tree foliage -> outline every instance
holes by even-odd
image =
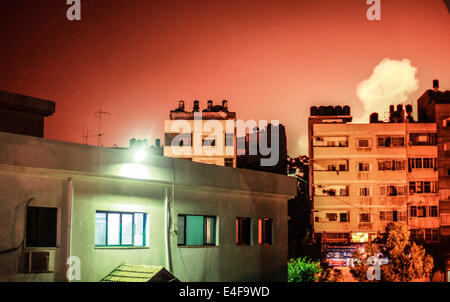
[[[382,281],[391,282],[407,282],[423,278],[429,277],[433,269],[433,258],[429,255],[427,255],[425,250],[422,246],[410,241],[410,233],[407,228],[407,225],[403,223],[390,223],[386,229],[386,234],[382,241],[384,244],[384,248],[381,252],[389,259],[388,263],[381,266],[381,277]],[[360,281],[368,281],[367,272],[371,264],[366,261],[372,256],[376,256],[379,252],[378,246],[370,243],[363,252],[359,251],[355,252],[354,257],[354,266],[350,271],[354,278]]]
[[[424,278],[429,276],[433,269],[433,258],[427,254],[424,248],[409,240],[410,233],[408,230],[406,225],[402,223],[393,223],[387,226],[386,247],[386,254],[389,259],[389,263],[381,267],[383,281],[394,282],[407,282],[416,279]]]
[[[316,261],[312,261],[312,260],[306,257],[302,257],[298,258],[294,258],[289,260],[288,265],[288,282],[314,282],[319,280],[323,270],[320,265],[320,262]]]
[[[378,257],[379,252],[379,248],[374,243],[370,243],[362,250],[358,250],[354,252],[353,257],[353,267],[351,267],[350,272],[354,278],[360,282],[364,282],[368,281],[367,273],[371,265],[369,258],[372,257]]]

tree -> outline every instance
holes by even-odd
[[[392,282],[407,282],[416,279],[428,277],[432,271],[434,266],[432,257],[428,255],[423,247],[409,240],[410,233],[407,229],[406,225],[402,223],[392,223],[387,226],[386,243],[386,255],[389,259],[389,263],[381,267],[382,277],[383,281]]]
[[[323,271],[318,261],[313,261],[306,257],[301,257],[296,259],[294,258],[289,260],[288,265],[288,282],[313,282],[318,281]]]
[[[386,229],[386,233],[380,242],[384,247],[381,253],[389,259],[388,263],[381,266],[381,280],[388,282],[407,282],[417,279],[429,277],[433,269],[433,258],[429,255],[427,255],[425,250],[422,246],[410,241],[410,233],[407,228],[407,225],[403,223],[390,223]],[[378,258],[380,251],[377,245],[371,243],[365,247],[364,251],[356,251],[353,256],[354,262],[350,271],[354,278],[361,282],[369,281],[367,272],[372,269],[374,262],[370,260]]]
[[[380,252],[378,246],[370,242],[364,249],[355,251],[353,254],[353,267],[351,267],[350,272],[354,278],[360,282],[364,282],[369,281],[368,274],[369,270],[373,264],[373,261],[370,260],[376,257],[377,259]]]

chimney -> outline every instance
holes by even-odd
[[[199,102],[198,100],[194,100],[193,112],[198,112],[199,110]]]
[[[439,81],[438,79],[434,79],[433,82],[433,89],[435,92],[439,91]]]

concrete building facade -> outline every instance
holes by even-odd
[[[436,143],[436,124],[428,123],[412,123],[407,119],[402,106],[398,106],[396,111],[391,106],[391,121],[387,123],[371,118],[372,123],[364,124],[350,123],[351,119],[348,115],[314,116],[310,118],[310,141],[311,179],[310,185],[313,207],[314,237],[325,243],[359,243],[371,241],[385,231],[388,222],[397,221],[408,224],[412,238],[433,241],[439,241],[439,195],[437,189],[438,174],[437,167],[438,150]],[[406,111],[411,112],[409,106]],[[402,118],[396,120],[397,115]]]
[[[101,148],[0,132],[0,261],[0,281],[68,281],[68,270],[74,281],[99,281],[122,264],[158,265],[163,266],[182,281],[284,281],[287,277],[287,200],[296,194],[295,180],[285,176],[204,164],[157,156],[149,156],[139,164],[134,162],[132,151]]]
[[[236,167],[236,130],[235,126],[236,116],[236,112],[228,112],[228,103],[226,100],[222,101],[222,105],[214,105],[210,99],[207,106],[204,110],[200,111],[199,101],[194,101],[193,111],[189,112],[185,109],[184,101],[180,101],[178,108],[170,112],[170,119],[165,121],[164,126],[164,156],[168,157],[181,158],[203,163],[232,167]],[[181,137],[181,141],[177,141],[177,137]],[[221,126],[218,130],[216,126]]]

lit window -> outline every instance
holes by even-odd
[[[236,244],[239,245],[250,245],[251,243],[251,218],[245,217],[238,217],[240,218],[236,218]]]
[[[145,235],[146,213],[130,213],[97,211],[95,218],[95,246],[145,246]]]
[[[216,217],[212,216],[188,215],[178,215],[178,245],[183,246],[197,246],[212,245],[216,245]]]
[[[271,245],[272,243],[272,219],[266,218],[262,218],[258,220],[258,244],[263,245]]]

